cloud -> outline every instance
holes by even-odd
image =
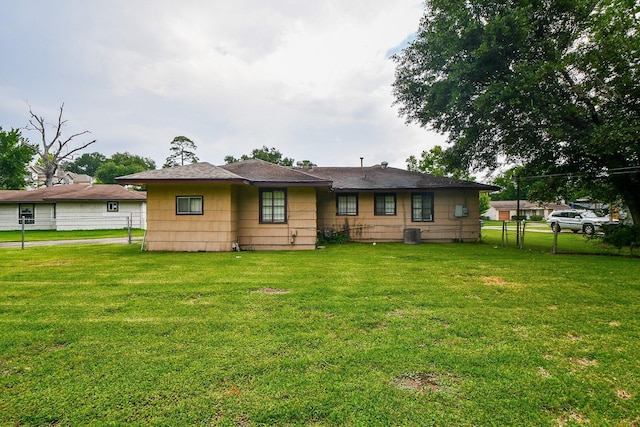
[[[327,165],[359,164],[359,157],[364,155],[366,164],[388,160],[393,166],[404,167],[405,158],[444,141],[442,137],[413,126],[406,126],[392,105],[391,85],[395,66],[388,56],[416,30],[422,11],[422,3],[411,0],[393,2],[374,0],[303,2],[293,0],[190,1],[147,0],[106,2],[63,0],[54,2],[36,0],[27,4],[17,2],[7,5],[6,15],[13,18],[0,31],[0,45],[14,60],[15,67],[4,67],[0,72],[0,114],[15,123],[0,123],[4,128],[26,124],[28,109],[20,104],[27,98],[38,113],[53,119],[62,101],[72,131],[89,129],[99,143],[91,147],[107,155],[123,150],[155,159],[157,164],[163,164],[171,141],[175,135],[186,135],[197,143],[199,159],[219,164],[228,153],[237,157],[263,145],[277,148],[286,156]]]

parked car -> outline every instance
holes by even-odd
[[[581,231],[587,235],[592,235],[604,224],[609,222],[609,217],[607,216],[602,217],[591,211],[565,210],[559,210],[551,212],[546,222],[552,229],[559,231],[563,229],[571,230],[575,233]]]

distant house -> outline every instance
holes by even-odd
[[[570,209],[569,205],[562,204],[530,202],[525,200],[520,200],[520,215],[529,219],[533,216],[539,216],[546,219],[551,212],[555,210]],[[517,200],[512,200],[508,201],[490,201],[490,209],[484,214],[491,220],[508,221],[517,216]]]
[[[315,249],[318,232],[345,232],[354,240],[364,242],[405,242],[408,234],[416,241],[475,241],[479,236],[479,191],[497,191],[494,186],[440,177],[388,167],[384,164],[370,167],[284,167],[259,160],[247,160],[222,166],[201,163],[139,173],[117,178],[120,183],[145,185],[147,189],[147,229],[146,242],[148,250],[187,251],[208,251]]]
[[[91,184],[95,180],[91,176],[84,174],[79,174],[72,172],[61,170],[57,170],[53,180],[54,185],[79,184]],[[37,165],[29,166],[29,170],[33,184],[32,188],[40,188],[45,186],[46,178],[44,168]]]
[[[74,184],[40,188],[35,190],[8,190],[0,191],[0,230],[20,230],[24,220],[25,229],[36,230],[80,230],[125,228],[130,221],[133,228],[146,228],[146,193],[130,191],[119,185],[102,185]]]

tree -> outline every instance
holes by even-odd
[[[446,158],[455,166],[465,169],[495,169],[502,163],[523,165],[527,175],[545,175],[550,177],[537,183],[538,189],[547,184],[543,195],[550,201],[562,196],[566,187],[561,181],[571,181],[573,188],[579,186],[610,200],[623,199],[636,222],[640,221],[640,111],[637,101],[640,97],[639,61],[640,35],[638,19],[640,4],[627,0],[575,0],[571,1],[511,0],[427,0],[427,8],[415,40],[394,58],[397,67],[393,90],[400,113],[407,120],[448,134],[450,146],[446,151]]]
[[[36,150],[21,134],[19,130],[13,129],[7,133],[0,126],[0,189],[5,190],[20,190],[25,188],[29,183],[27,167],[29,163],[36,154]]]
[[[116,153],[106,160],[98,169],[95,176],[100,183],[105,184],[116,184],[115,178],[121,176],[141,172],[147,170],[155,169],[156,167],[155,163],[152,159],[139,156],[126,152],[122,153]]]
[[[176,136],[171,143],[170,149],[173,153],[167,158],[163,168],[167,168],[185,164],[185,162],[190,163],[195,163],[199,160],[194,151],[197,148],[194,142],[185,136]]]
[[[294,159],[285,157],[275,148],[270,149],[266,146],[264,146],[260,149],[254,149],[250,155],[242,155],[240,159],[238,159],[230,155],[226,156],[224,160],[226,164],[233,163],[243,160],[256,159],[260,159],[269,162],[277,164],[283,166],[293,166]]]
[[[88,175],[94,177],[97,171],[107,159],[103,154],[96,152],[91,153],[85,153],[71,162],[65,162],[62,166],[64,170],[75,173]]]
[[[73,154],[82,150],[97,141],[95,139],[89,142],[82,143],[81,145],[74,148],[70,145],[75,138],[90,133],[87,130],[64,137],[62,133],[62,128],[66,125],[67,121],[62,119],[64,106],[64,102],[60,107],[57,122],[53,127],[53,137],[47,131],[49,126],[43,117],[35,114],[29,105],[29,111],[30,115],[29,124],[26,129],[39,132],[41,139],[41,145],[38,146],[37,153],[42,161],[45,174],[45,186],[49,187],[53,185],[53,179],[60,165],[67,160],[72,158]]]
[[[406,161],[408,170],[413,171],[426,173],[437,176],[468,180],[473,180],[473,177],[470,176],[467,170],[451,167],[445,158],[445,152],[440,145],[436,145],[428,151],[423,151],[419,160],[415,156],[411,155]]]

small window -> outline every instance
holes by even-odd
[[[286,189],[260,189],[260,223],[286,223]]]
[[[434,201],[433,193],[412,193],[412,222],[426,222],[433,221],[433,217]]]
[[[176,199],[176,213],[179,215],[199,215],[203,213],[203,196],[177,196]]]
[[[396,194],[392,193],[386,194],[375,194],[374,197],[375,211],[375,215],[396,215]]]
[[[22,224],[23,217],[25,224],[36,224],[35,210],[36,212],[35,205],[32,203],[27,204],[21,203],[18,208],[18,224]]]
[[[107,202],[107,211],[110,212],[118,212],[119,210],[119,203],[116,201],[111,201]]]
[[[22,224],[24,218],[24,224],[35,224],[35,204],[19,204],[19,211],[18,224]]]
[[[358,198],[357,194],[338,194],[336,197],[336,215],[345,215],[358,216]]]

